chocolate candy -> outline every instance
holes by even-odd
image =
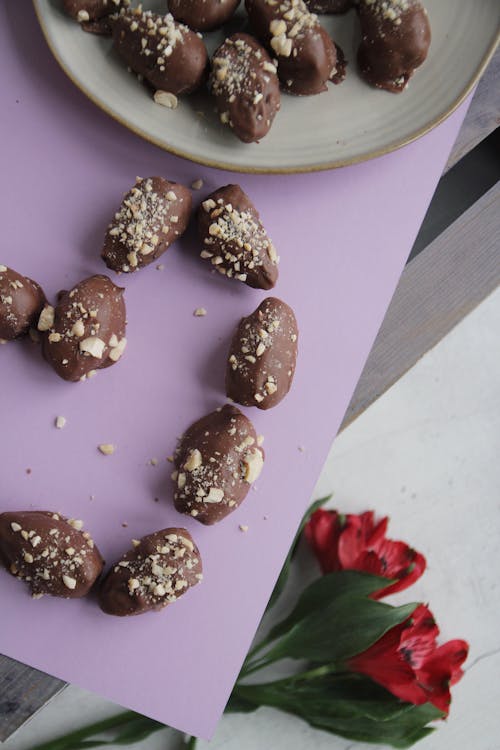
[[[254,288],[271,289],[277,282],[279,257],[261,222],[257,211],[250,199],[239,186],[230,184],[215,191],[202,203],[198,211],[198,226],[200,239],[203,245],[203,249],[200,254],[202,258],[209,260],[217,271],[230,278],[235,278]]]
[[[246,34],[238,33],[227,39],[216,51],[212,60],[212,70],[209,80],[209,88],[216,98],[217,107],[222,123],[228,123],[240,140],[247,143],[259,141],[269,130],[280,105],[279,81],[276,73],[276,69],[265,49],[252,37]]]
[[[102,571],[103,560],[89,533],[82,531],[82,521],[68,520],[59,514],[46,511],[25,511],[0,513],[0,561],[11,574],[27,582],[35,599],[45,594],[52,596],[66,598],[79,598],[87,595]]]
[[[305,0],[306,3],[309,9],[314,12],[320,14],[338,14],[347,12],[351,7],[352,9],[355,0]]]
[[[245,498],[253,482],[259,477],[264,461],[264,453],[251,422],[234,406],[226,405],[193,423],[182,437],[175,455],[175,470],[171,476],[175,484],[174,502],[177,510],[195,518],[203,524],[210,525],[220,521],[237,508]]]
[[[60,291],[56,308],[47,305],[42,309],[38,323],[38,330],[42,332],[42,350],[46,359],[60,377],[70,381],[82,380],[95,374],[96,370],[111,366],[119,360],[126,346],[125,330],[126,326],[126,312],[122,288],[115,286],[107,276],[96,275],[86,279],[78,284],[70,291]]]
[[[183,234],[189,222],[192,200],[190,191],[184,186],[160,177],[137,178],[136,184],[125,196],[107,231],[101,256],[108,267],[117,272],[134,272],[151,263],[164,253],[171,244]]]
[[[137,10],[122,11],[113,25],[113,37],[115,49],[133,71],[142,76],[154,89],[174,95],[191,93],[204,82],[208,58],[207,52],[203,42],[198,35],[187,27],[176,22],[171,14],[161,15],[148,11],[142,12],[140,6]],[[173,100],[171,106],[176,106]]]
[[[358,52],[358,67],[363,78],[371,85],[395,93],[400,93],[405,89],[414,72],[426,59],[431,40],[431,30],[426,10],[418,0],[360,0],[358,7],[362,33],[362,39]]]
[[[228,397],[244,406],[256,406],[261,409],[268,409],[277,405],[290,390],[295,370],[297,351],[298,330],[294,313],[289,306],[277,298],[269,297],[263,301],[251,315],[241,320],[232,340],[227,363],[226,376],[226,392]]]
[[[182,528],[167,528],[144,537],[139,541],[133,541],[134,547],[112,566],[102,583],[99,594],[99,603],[102,610],[108,614],[118,616],[138,615],[150,611],[158,611],[175,601],[190,588],[202,580],[202,565],[199,551],[187,530]]]
[[[234,13],[241,0],[168,0],[168,9],[176,20],[185,24],[196,31],[207,31],[215,29],[221,26],[229,20]]]
[[[66,12],[73,18],[80,23],[83,30],[93,33],[107,35],[111,35],[112,31],[111,21],[110,17],[121,9],[130,6],[130,0],[63,0],[63,5]]]
[[[45,302],[45,296],[42,289],[37,283],[0,263],[0,339],[10,341],[27,334],[31,326],[35,326],[40,312]]]
[[[270,50],[276,56],[278,63],[278,75],[283,88],[288,93],[299,95],[314,95],[326,90],[326,83],[336,74],[336,51],[334,43],[320,24],[316,15],[311,13],[303,0],[245,0],[251,24],[257,36]]]

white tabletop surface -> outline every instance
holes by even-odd
[[[335,506],[348,513],[374,508],[380,515],[391,515],[390,536],[408,541],[427,556],[429,570],[410,591],[397,595],[397,601],[428,601],[441,627],[443,639],[459,637],[469,640],[471,651],[463,681],[455,687],[450,719],[418,745],[419,750],[498,750],[500,746],[500,594],[498,585],[500,524],[500,360],[499,355],[500,289],[469,316],[336,440],[317,487],[315,498],[333,491]],[[199,742],[199,750],[305,750],[360,750],[368,747],[313,730],[299,720],[266,708],[253,715],[224,717],[212,743]],[[30,750],[35,744],[120,711],[118,707],[71,685],[2,746],[7,750]],[[163,731],[134,747],[138,750],[174,750],[179,742]],[[292,588],[312,574],[308,553],[303,549],[291,583]]]

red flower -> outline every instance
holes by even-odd
[[[348,667],[353,671],[364,674],[383,686],[400,699],[418,705],[429,702],[447,714],[451,701],[450,686],[458,682],[463,673],[461,667],[468,654],[468,644],[461,640],[454,640],[437,647],[437,637],[439,631],[432,614],[426,606],[420,604],[411,616],[401,624],[392,628],[366,651],[348,660]]]
[[[373,511],[369,511],[359,515],[350,514],[343,516],[334,511],[319,509],[313,513],[305,528],[305,535],[312,546],[324,573],[342,570],[358,570],[390,579],[396,579],[396,582],[375,593],[372,598],[377,599],[408,587],[420,577],[426,568],[426,558],[403,542],[391,540],[385,537],[388,521],[386,517],[375,523]]]

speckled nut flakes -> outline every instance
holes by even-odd
[[[245,498],[252,484],[260,475],[264,461],[264,456],[252,423],[233,405],[225,405],[222,409],[216,410],[192,424],[182,437],[174,457],[175,470],[171,476],[175,486],[174,501],[176,509],[180,512],[190,515],[203,524],[210,525],[220,521],[237,508]]]
[[[258,212],[250,199],[238,185],[228,185],[217,190],[202,202],[198,211],[198,227],[200,240],[203,248],[199,256],[209,261],[215,270],[229,278],[234,278],[254,288],[269,289],[275,286],[278,276],[278,255],[260,220]]]
[[[286,92],[297,95],[311,95],[321,93],[327,89],[326,82],[335,78],[337,71],[336,65],[337,61],[336,48],[332,40],[320,24],[316,15],[311,13],[303,0],[246,0],[246,6],[252,27],[260,40],[276,58],[278,63],[278,75],[283,88]]]
[[[10,341],[28,334],[30,326],[36,326],[39,314],[45,303],[45,296],[40,286],[35,282],[0,263],[0,339]]]
[[[277,405],[286,395],[290,389],[295,371],[297,352],[298,330],[294,313],[289,306],[277,298],[269,297],[263,301],[251,315],[241,320],[232,340],[226,368],[226,392],[228,397],[244,406],[256,406],[261,409],[268,409]]]
[[[81,521],[69,520],[56,513],[45,511],[26,511],[0,513],[0,561],[12,575],[27,582],[35,599],[45,594],[52,596],[66,598],[78,598],[86,596],[103,570],[103,560],[89,533],[82,530],[83,526]]]
[[[175,601],[202,580],[202,564],[199,551],[188,531],[182,528],[167,528],[144,537],[140,540],[133,540],[133,548],[112,566],[102,583],[99,594],[99,603],[102,610],[107,614],[118,616],[138,615],[150,611],[158,611]]]
[[[155,261],[166,251],[168,247],[184,233],[189,221],[192,203],[191,193],[188,188],[160,177],[138,178],[133,188],[126,194],[107,231],[101,256],[108,267],[117,272],[131,273]]]
[[[431,41],[431,31],[427,12],[418,0],[359,0],[358,11],[361,24],[362,38],[358,53],[358,66],[361,76],[371,85],[395,93],[403,92],[415,71],[426,59]]]
[[[246,34],[239,33],[228,38],[216,51],[212,59],[212,69],[209,81],[210,92],[215,96],[221,123],[228,124],[239,139],[246,143],[257,142],[267,134],[280,107],[279,81],[276,72],[276,68],[266,51],[254,38]]]
[[[192,29],[196,31],[209,31],[218,28],[227,22],[234,13],[241,0],[168,0],[168,9],[177,21],[184,23]]]
[[[78,381],[92,376],[97,370],[111,366],[121,358],[126,346],[126,313],[123,295],[123,289],[115,285],[107,276],[96,275],[86,279],[75,286],[72,290],[60,292],[56,308],[46,305],[41,312],[38,323],[38,329],[42,334],[42,350],[45,358],[61,378],[70,381]]]
[[[112,16],[118,12],[121,8],[127,8],[130,4],[130,0],[63,0],[63,6],[66,12],[80,24],[83,30],[93,33],[105,35],[111,35],[112,31]]]
[[[147,11],[143,12],[140,7],[134,10],[122,11],[113,25],[113,37],[115,49],[133,71],[143,77],[155,89],[175,95],[187,94],[197,89],[204,82],[208,58],[205,46],[201,38],[186,26],[177,23],[171,14],[160,15]]]

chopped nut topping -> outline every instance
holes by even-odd
[[[224,497],[224,493],[222,489],[211,487],[208,494],[204,499],[204,502],[213,503],[218,503],[222,501]]]
[[[167,108],[173,109],[177,108],[178,104],[178,100],[176,96],[172,93],[161,90],[157,90],[154,94],[154,101],[159,104]]]
[[[66,418],[63,416],[58,416],[55,421],[55,427],[58,429],[62,429],[65,427],[66,423]]]
[[[42,309],[40,314],[37,327],[39,331],[47,331],[53,326],[54,322],[54,315],[55,311],[53,306],[47,305]]]
[[[100,359],[103,357],[104,350],[106,346],[105,342],[97,336],[91,336],[87,338],[80,342],[79,346],[80,352],[88,354],[94,357]],[[49,338],[50,341],[50,335]]]
[[[248,452],[243,461],[245,472],[244,477],[245,481],[251,484],[259,477],[263,467],[264,462],[263,460],[262,453],[257,447]]]
[[[202,465],[202,455],[198,449],[193,449],[189,455],[184,465],[184,469],[188,471],[193,471],[198,468]]]
[[[76,588],[77,581],[73,578],[67,575],[63,575],[62,578],[64,584],[68,589],[73,590]]]
[[[193,313],[195,317],[202,317],[206,316],[207,312],[207,311],[205,308],[201,307],[200,308],[196,308]]]
[[[113,455],[115,451],[115,446],[112,444],[99,444],[98,449],[102,454],[107,455]]]

